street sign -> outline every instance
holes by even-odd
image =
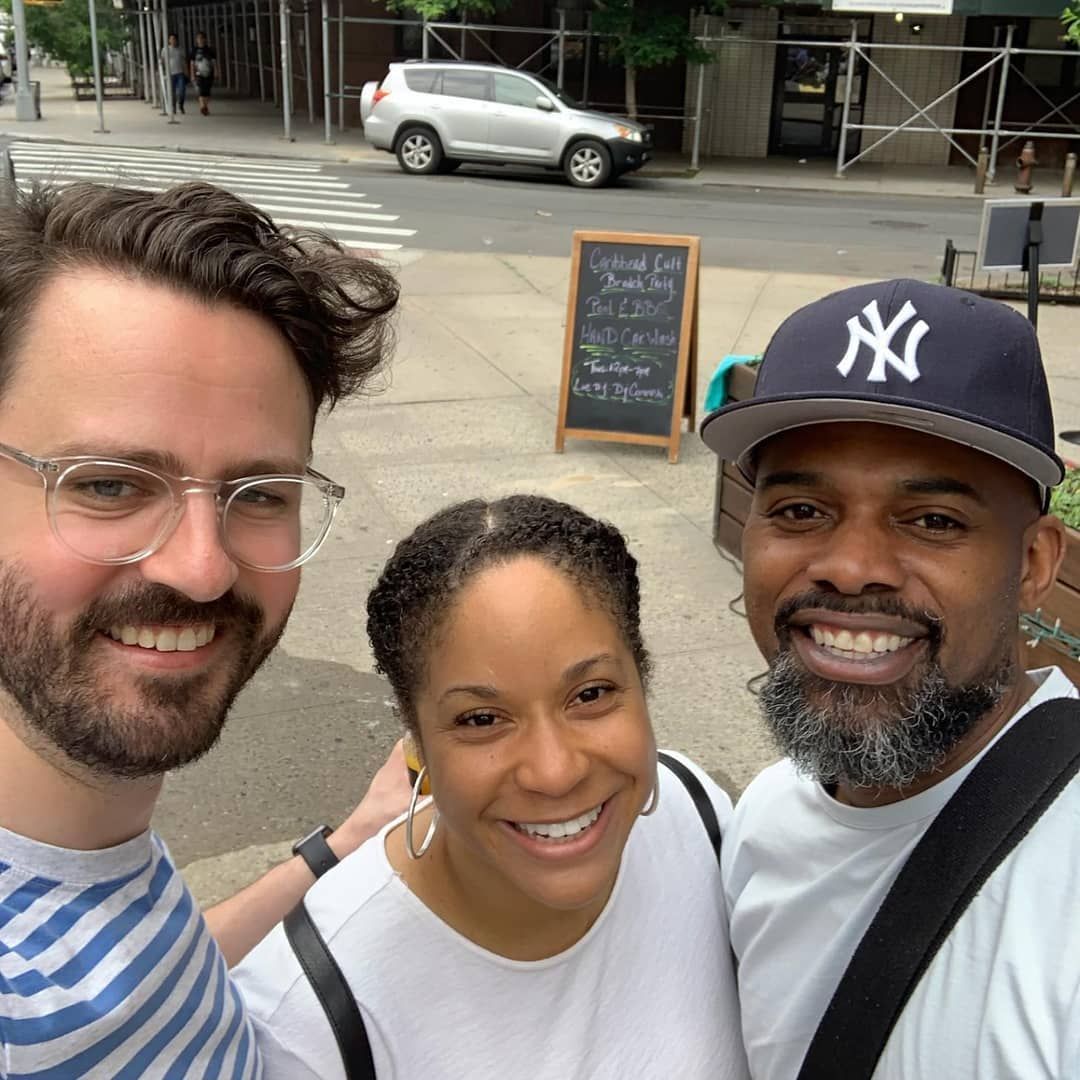
[[[901,13],[912,16],[939,15],[951,15],[953,11],[953,0],[834,0],[831,10],[836,11],[867,13]]]
[[[1026,270],[1025,254],[1028,244],[1028,230],[1032,206],[1037,203],[1042,205],[1041,217],[1043,232],[1039,255],[1039,270],[1068,270],[1076,266],[1080,233],[1080,198],[1015,198],[996,200],[985,199],[976,266],[980,272]]]

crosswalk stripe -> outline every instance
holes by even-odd
[[[355,225],[351,224],[309,219],[300,220],[292,217],[281,217],[275,215],[275,220],[282,224],[305,226],[311,228],[320,228],[329,231],[344,231],[368,234],[383,235],[412,236],[416,234],[416,229],[384,227],[382,226],[376,227]]]
[[[395,251],[402,250],[402,245],[394,243],[383,243],[371,241],[349,240],[341,240],[342,246],[352,249],[358,249],[374,251]]]
[[[15,142],[12,147],[14,153],[29,153],[48,154],[55,158],[59,157],[108,156],[117,158],[126,157],[135,160],[141,160],[190,164],[201,160],[225,166],[270,170],[303,174],[315,174],[321,171],[322,165],[240,157],[203,154],[195,152],[173,153],[127,148],[108,148],[67,146],[34,142]]]
[[[248,200],[283,226],[317,229],[333,235],[341,245],[359,252],[401,251],[403,245],[395,239],[415,236],[418,230],[387,224],[401,220],[398,214],[368,212],[381,209],[383,204],[364,201],[365,193],[346,190],[349,183],[322,171],[322,166],[304,166],[303,173],[292,167],[280,170],[272,163],[260,163],[252,169],[246,159],[229,160],[216,157],[164,155],[151,152],[130,153],[127,149],[114,154],[92,147],[84,149],[15,143],[12,148],[17,184],[25,188],[29,181],[45,180],[65,187],[83,180],[116,184],[146,191],[163,191],[184,181],[205,180]]]
[[[260,202],[260,207],[266,211],[275,214],[286,213],[303,215],[317,213],[323,215],[363,220],[380,221],[399,221],[399,215],[358,212],[351,210],[339,210],[325,206],[315,207],[305,207],[294,205]]]
[[[214,183],[225,183],[234,182],[238,179],[248,186],[270,188],[276,190],[286,189],[313,190],[331,192],[349,187],[346,182],[335,182],[318,180],[270,179],[250,177],[226,177],[211,172],[177,175],[171,172],[165,172],[165,177],[179,182],[198,179]],[[156,174],[165,170],[150,169],[127,172],[123,169],[98,167],[75,168],[64,165],[39,166],[35,165],[28,168],[22,165],[21,172],[44,176],[82,176],[93,179],[106,178],[121,181],[128,177],[132,179],[159,179]],[[16,159],[16,169],[20,170],[20,162]]]
[[[13,160],[31,163],[48,163],[63,167],[96,167],[123,168],[154,173],[170,172],[202,174],[208,172],[228,171],[230,175],[265,179],[278,178],[297,181],[316,176],[326,180],[341,180],[339,176],[327,174],[280,172],[264,169],[249,169],[239,165],[223,165],[213,161],[159,162],[155,161],[147,162],[103,154],[58,157],[37,152],[18,152],[13,155]]]

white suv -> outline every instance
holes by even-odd
[[[534,165],[563,171],[571,183],[583,187],[600,187],[616,176],[638,168],[651,158],[652,133],[649,127],[604,113],[583,110],[544,79],[517,70],[489,64],[441,61],[392,63],[382,83],[369,82],[363,87],[360,107],[365,136],[374,147],[395,153],[403,172],[418,174],[451,171],[463,162]]]

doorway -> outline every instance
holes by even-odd
[[[801,35],[799,41],[790,43],[782,42],[777,47],[769,153],[801,157],[835,156],[838,149],[847,76],[848,50],[837,46],[835,38],[814,40]],[[861,124],[865,97],[868,67],[864,57],[856,56],[849,120]],[[858,153],[861,132],[848,131],[847,156]]]

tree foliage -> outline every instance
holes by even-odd
[[[636,74],[640,70],[686,61],[693,63],[709,63],[714,55],[698,43],[691,30],[689,15],[677,7],[673,10],[664,0],[594,0],[593,29],[600,34],[609,35],[602,45],[602,52],[608,60],[623,64],[626,71],[626,102],[628,115],[635,118],[637,113],[636,90]],[[712,14],[725,8],[725,0],[710,0],[704,8]]]
[[[1075,44],[1080,45],[1080,0],[1071,0],[1061,14],[1061,20],[1065,29],[1065,35],[1067,39]]]
[[[466,21],[468,15],[490,16],[509,7],[513,0],[387,0],[387,7],[391,12],[412,13],[428,20],[444,20],[451,16]]]
[[[59,4],[47,6],[26,6],[27,40],[65,63],[72,76],[84,76],[92,72],[93,64],[88,8],[86,0],[63,0]],[[106,6],[98,4],[96,8],[99,48],[104,49],[120,49],[129,35],[123,14],[111,5]],[[3,0],[2,9],[11,12],[10,0]]]

